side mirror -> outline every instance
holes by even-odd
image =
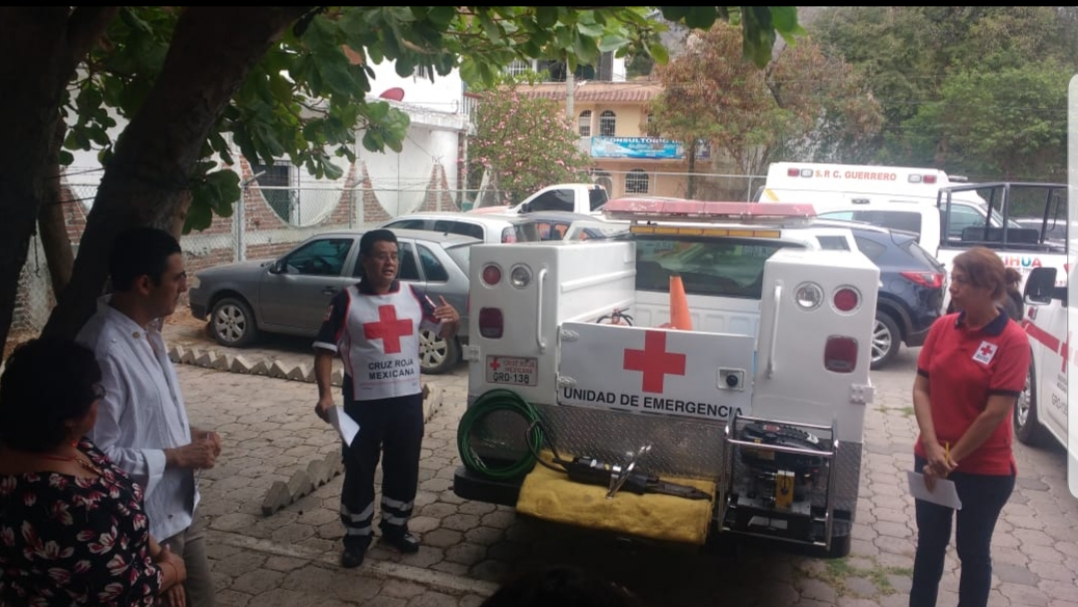
[[[530,212],[531,210],[531,204],[532,203],[528,202],[522,204],[519,209],[519,213],[521,214],[525,214]]]
[[[1024,288],[1024,300],[1027,305],[1045,305],[1050,304],[1054,294],[1055,294],[1056,268],[1044,267],[1033,269],[1026,281]]]
[[[281,274],[285,272],[285,263],[283,259],[281,260],[275,260],[271,265],[269,270],[271,274]]]

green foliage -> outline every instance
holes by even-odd
[[[852,64],[883,107],[884,127],[865,155],[869,162],[935,167],[981,179],[1062,179],[1065,156],[1051,132],[1066,133],[1066,83],[1078,69],[1078,45],[1074,43],[1078,16],[1070,7],[832,7],[821,13],[813,23],[813,37]]]
[[[252,163],[272,165],[275,159],[285,157],[317,178],[339,179],[342,161],[353,162],[357,143],[370,151],[400,151],[409,126],[408,115],[384,102],[367,100],[374,74],[369,65],[393,60],[397,74],[407,77],[419,69],[432,79],[458,68],[468,86],[490,89],[500,83],[501,68],[516,59],[538,58],[564,60],[573,71],[580,64],[594,64],[604,51],[644,58],[662,64],[669,59],[657,36],[667,26],[648,17],[652,7],[432,7],[356,6],[352,7],[314,7],[301,26],[286,32],[266,53],[237,90],[204,144],[200,161],[188,178],[194,185],[187,230],[207,227],[214,214],[228,214],[240,194],[217,164],[236,165],[235,147]],[[74,159],[68,150],[100,149],[99,158],[107,168],[114,144],[107,130],[117,125],[110,112],[131,121],[137,114],[164,64],[181,7],[124,7],[101,41],[80,66],[80,73],[62,104],[76,118],[65,137],[61,163],[67,165]],[[758,59],[769,53],[777,32],[785,38],[802,32],[793,7],[663,7],[667,19],[694,27],[721,19],[733,19],[742,26],[744,54]],[[354,134],[364,131],[359,143]]]
[[[477,134],[470,144],[470,155],[474,163],[494,172],[499,189],[507,193],[510,202],[515,203],[544,187],[558,183],[591,181],[586,171],[591,159],[577,147],[578,135],[558,103],[553,100],[522,95],[520,89],[530,79],[526,77],[523,83],[509,79],[505,88],[484,92],[476,117]]]

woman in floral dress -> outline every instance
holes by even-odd
[[[160,547],[148,533],[148,520],[142,508],[143,490],[83,436],[96,420],[98,400],[103,396],[98,365],[90,351],[69,340],[34,340],[16,349],[6,363],[6,369],[0,381],[0,606],[152,606],[159,602],[182,607],[185,572],[183,560]]]

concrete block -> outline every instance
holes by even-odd
[[[208,350],[203,352],[195,359],[194,364],[200,367],[209,368],[213,366],[217,356],[215,352],[211,350]]]
[[[183,346],[177,345],[172,345],[169,351],[169,357],[171,361],[175,364],[179,364],[186,350]]]
[[[251,374],[254,364],[245,357],[241,355],[237,355],[233,361],[231,368],[232,372],[244,374]]]
[[[202,354],[202,350],[198,348],[192,348],[192,349],[185,351],[181,357],[179,361],[183,364],[194,364],[195,360]]]
[[[316,459],[308,463],[307,472],[308,476],[314,486],[319,487],[326,484],[329,480],[329,471],[324,461],[320,459]]]
[[[308,383],[316,383],[315,371],[313,367],[307,368],[306,366],[302,366],[306,371],[303,380]]]
[[[268,375],[269,367],[266,360],[260,360],[251,367],[250,374],[255,375],[259,375],[264,376]]]
[[[325,455],[324,461],[329,472],[329,479],[331,480],[344,471],[342,456],[339,452],[333,452]]]
[[[293,502],[307,495],[313,491],[314,485],[308,475],[306,470],[301,469],[294,472],[287,484],[289,493]]]
[[[343,383],[343,370],[333,370],[331,377],[331,384],[334,386],[341,386]]]
[[[266,374],[270,377],[284,379],[288,377],[289,370],[283,362],[279,360],[273,360],[268,366]]]
[[[236,357],[234,355],[226,354],[219,354],[212,366],[213,369],[221,371],[234,371],[234,366]]]
[[[310,372],[306,364],[299,364],[289,371],[286,377],[287,379],[297,381],[306,381],[306,377]]]
[[[262,507],[262,512],[264,516],[269,516],[292,502],[288,485],[282,481],[277,480],[273,483],[267,492],[263,500]]]

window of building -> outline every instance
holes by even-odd
[[[519,60],[515,60],[505,68],[505,72],[510,75],[518,75],[533,68],[532,63]]]
[[[626,193],[636,193],[645,194],[649,192],[649,177],[647,173],[641,169],[633,169],[625,176],[625,189]]]
[[[264,173],[257,178],[256,184],[267,203],[284,222],[291,222],[294,218],[294,213],[292,180],[294,167],[286,160],[275,160],[273,166],[258,164],[251,164],[251,170],[253,175]]]
[[[579,135],[582,137],[591,137],[591,130],[592,112],[589,110],[585,110],[579,115],[578,123]]]
[[[599,124],[600,136],[611,137],[615,136],[616,128],[616,115],[612,110],[607,110],[600,113]]]

